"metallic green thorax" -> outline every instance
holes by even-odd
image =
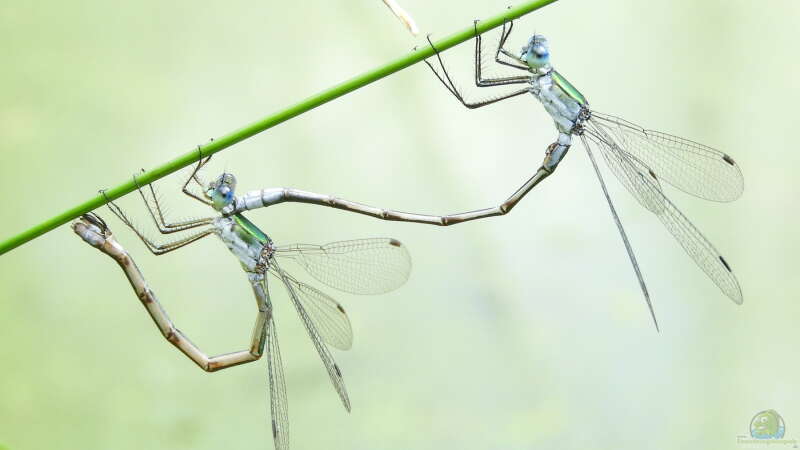
[[[551,73],[552,80],[559,88],[571,98],[582,106],[586,106],[588,102],[584,96],[568,81],[561,75],[557,71],[553,70]]]
[[[241,231],[240,234],[243,239],[253,239],[265,245],[271,242],[271,239],[261,230],[257,226],[251,222],[240,213],[233,215],[233,218]]]

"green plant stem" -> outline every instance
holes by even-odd
[[[426,45],[380,67],[357,76],[321,92],[247,126],[208,143],[158,167],[136,176],[140,185],[146,185],[177,171],[195,162],[202,156],[209,156],[281,123],[419,62],[434,55],[433,49]],[[136,184],[132,179],[105,192],[105,196],[99,195],[0,243],[0,255],[5,253],[47,232],[103,205],[109,200],[115,200],[135,190]],[[558,0],[532,0],[507,10],[477,24],[477,32],[482,34],[501,25],[507,20],[512,20],[543,7]],[[435,42],[436,49],[443,51],[475,37],[475,27],[471,26]]]

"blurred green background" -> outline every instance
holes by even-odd
[[[335,294],[348,309],[356,338],[352,351],[335,353],[349,389],[354,411],[345,414],[292,308],[278,289],[277,311],[289,396],[293,449],[482,449],[493,448],[734,449],[757,411],[775,408],[785,419],[788,438],[800,438],[800,365],[798,361],[797,202],[797,32],[800,6],[792,1],[561,1],[521,20],[509,46],[518,49],[534,30],[550,37],[554,66],[584,92],[595,109],[724,149],[744,168],[746,194],[734,204],[707,203],[670,189],[671,197],[732,263],[746,300],[740,308],[728,300],[687,257],[665,229],[609,177],[609,181],[651,290],[663,332],[656,333],[586,155],[577,144],[557,172],[507,216],[446,228],[385,222],[314,206],[283,205],[249,214],[279,243],[327,241],[389,235],[407,243],[415,263],[410,281],[397,292],[373,298]],[[4,208],[0,237],[4,239],[120,182],[142,167],[152,168],[202,143],[406,52],[425,38],[412,38],[379,0],[347,1],[79,2],[3,2],[0,7],[0,185]],[[181,449],[272,448],[265,361],[211,374],[203,373],[162,339],[112,260],[81,243],[66,225],[0,258],[0,444],[12,449]],[[538,168],[545,148],[556,137],[551,121],[534,98],[522,97],[481,111],[465,111],[420,64],[218,154],[209,172],[234,171],[241,191],[287,185],[405,211],[449,213],[496,205]],[[178,326],[209,354],[238,350],[247,344],[254,312],[250,289],[237,263],[214,238],[161,258],[152,257],[131,233],[102,209],[119,240],[129,249]],[[507,7],[507,1],[402,1],[424,31],[442,36]],[[204,211],[178,193],[179,175],[158,184],[175,215],[202,215]],[[471,87],[471,42],[444,54],[461,86]],[[150,226],[138,198],[130,196],[120,202],[143,225]]]

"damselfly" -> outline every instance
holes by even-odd
[[[428,37],[428,42],[436,53],[441,73],[430,62],[426,63],[445,87],[467,108],[478,108],[521,95],[529,93],[538,99],[552,118],[559,133],[557,141],[548,147],[543,164],[527,184],[523,194],[554,172],[571,145],[573,135],[580,138],[591,161],[637,277],[656,327],[657,322],[648,291],[630,243],[610,198],[592,151],[593,147],[598,149],[609,168],[639,203],[658,217],[697,264],[726,295],[739,305],[743,300],[741,290],[728,262],[672,202],[665,197],[661,187],[663,181],[687,193],[708,200],[725,202],[737,199],[743,191],[743,179],[740,169],[730,156],[707,146],[665,133],[645,129],[628,121],[591,110],[585,97],[551,66],[548,41],[543,35],[534,34],[517,56],[504,48],[513,28],[513,22],[503,23],[500,41],[493,57],[496,63],[526,72],[524,75],[489,78],[482,77],[483,61],[481,35],[475,30],[474,76],[477,87],[492,87],[512,85],[526,85],[520,89],[490,98],[467,100],[451,80],[441,56]]]
[[[125,272],[133,288],[165,338],[206,371],[214,371],[258,360],[266,347],[273,435],[276,448],[283,450],[289,447],[288,412],[284,377],[268,283],[270,276],[284,286],[313,343],[346,410],[350,412],[350,403],[339,368],[334,361],[328,347],[346,350],[352,346],[352,331],[347,314],[338,302],[319,290],[300,281],[283,269],[286,262],[294,262],[301,266],[315,279],[338,290],[358,294],[378,294],[395,290],[407,281],[412,264],[407,250],[398,240],[389,238],[362,239],[329,243],[325,245],[298,244],[283,246],[275,245],[270,237],[240,213],[172,223],[166,221],[154,188],[149,184],[149,195],[140,187],[139,191],[153,220],[163,235],[194,229],[193,235],[165,244],[156,243],[142,234],[118,206],[110,202],[109,207],[145,244],[153,254],[162,255],[211,235],[217,235],[238,259],[248,278],[255,296],[258,313],[249,349],[210,357],[195,346],[174,326],[130,256],[113,237],[106,224],[95,215],[87,215],[73,225],[74,231],[87,242],[115,259]],[[184,192],[219,211],[233,202],[236,180],[232,174],[224,173],[207,185],[201,182],[195,169],[184,186]],[[201,196],[187,188],[190,182],[195,182],[206,188]],[[209,160],[200,160],[198,168]]]

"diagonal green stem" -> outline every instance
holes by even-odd
[[[143,185],[154,182],[195,162],[202,156],[211,155],[299,115],[419,62],[434,55],[433,50],[427,46],[416,51],[411,52],[384,65],[343,82],[249,125],[206,144],[158,167],[143,173],[137,177],[139,183]],[[115,200],[135,190],[137,186],[133,180],[124,183],[106,191],[105,196],[99,195],[0,243],[0,255],[5,253],[47,232],[103,205],[109,200]],[[543,7],[558,0],[531,0],[477,24],[477,33],[483,33],[501,25],[507,20],[512,20]],[[473,25],[433,43],[439,50],[443,51],[473,38],[476,34]]]

